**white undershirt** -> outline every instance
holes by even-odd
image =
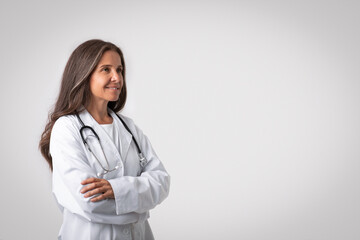
[[[118,129],[115,127],[114,120],[113,121],[111,124],[100,124],[101,126],[105,131],[115,145],[118,149],[120,154],[120,156],[122,151],[121,147],[119,133]]]
[[[114,127],[114,123],[110,123],[112,124],[100,124],[103,128],[114,143],[115,143]]]

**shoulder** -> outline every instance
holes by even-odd
[[[63,128],[71,128],[76,126],[76,116],[74,115],[64,115],[66,116],[62,116],[55,121],[53,128],[54,131],[54,129]]]
[[[80,129],[78,125],[79,125],[75,115],[65,115],[56,120],[52,129],[51,136],[52,137],[56,136],[73,135],[77,135],[78,130]]]
[[[53,158],[53,163],[57,162],[55,159],[61,158],[70,153],[77,156],[83,156],[84,152],[84,146],[81,139],[80,130],[77,119],[75,115],[67,115],[63,116],[56,120],[52,129],[50,137],[50,144],[49,149],[51,154]]]

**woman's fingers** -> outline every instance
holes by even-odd
[[[108,190],[104,187],[100,187],[98,188],[97,188],[93,190],[86,192],[87,193],[83,196],[86,198],[90,197],[97,194],[101,194],[107,191]]]
[[[108,181],[104,179],[93,178],[89,178],[85,180],[80,183],[84,185],[87,184],[86,186],[82,188],[80,192],[83,193],[85,198],[91,197],[95,195],[99,194],[101,194],[97,196],[92,198],[91,201],[94,202],[102,200],[108,198],[115,198],[114,195],[111,185]]]
[[[95,202],[103,200],[108,198],[109,199],[114,198],[114,195],[112,189],[108,189],[108,190],[97,196],[92,198],[91,201],[91,202]]]
[[[105,184],[102,182],[93,182],[95,183],[91,183],[82,188],[80,192],[83,193],[85,193],[93,189],[95,189],[103,186]]]
[[[81,184],[84,185],[95,182],[102,180],[102,179],[91,177],[93,178],[89,178],[82,181]]]
[[[114,197],[111,197],[111,193],[109,191],[107,192],[106,192],[98,196],[94,197],[89,201],[94,202],[95,202],[103,200],[109,198],[109,199]]]

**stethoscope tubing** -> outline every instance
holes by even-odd
[[[101,167],[104,171],[104,174],[115,170],[119,167],[117,165],[114,169],[110,169],[110,167],[103,150],[102,148],[100,139],[98,135],[95,130],[91,127],[84,124],[84,123],[81,119],[78,113],[76,112],[75,114],[79,121],[82,127],[81,127],[79,131],[83,142],[86,147],[92,154],[98,162]],[[108,169],[104,168],[100,161],[95,155],[92,151],[90,147],[85,139],[86,139],[83,134],[85,129],[87,129],[91,131],[97,139],[99,142],[105,158],[105,160],[107,164]],[[119,115],[115,113],[115,114],[119,119],[122,123],[125,128],[130,134],[131,135],[137,150],[139,157],[140,164],[141,168],[144,168],[147,163],[147,161],[142,152],[134,136],[129,128],[123,120]]]

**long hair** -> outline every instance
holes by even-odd
[[[51,170],[53,169],[52,162],[52,158],[49,151],[50,139],[52,129],[56,120],[65,115],[74,114],[87,104],[91,95],[89,84],[89,82],[91,75],[98,64],[105,51],[111,50],[117,52],[120,56],[123,68],[123,84],[119,98],[117,101],[109,102],[107,106],[115,112],[120,111],[125,105],[127,94],[125,76],[125,63],[122,51],[117,46],[112,43],[96,39],[93,39],[85,42],[78,46],[73,52],[68,60],[64,70],[59,94],[53,110],[52,109],[49,113],[48,121],[42,134],[39,144],[39,148],[43,156],[48,163]]]

